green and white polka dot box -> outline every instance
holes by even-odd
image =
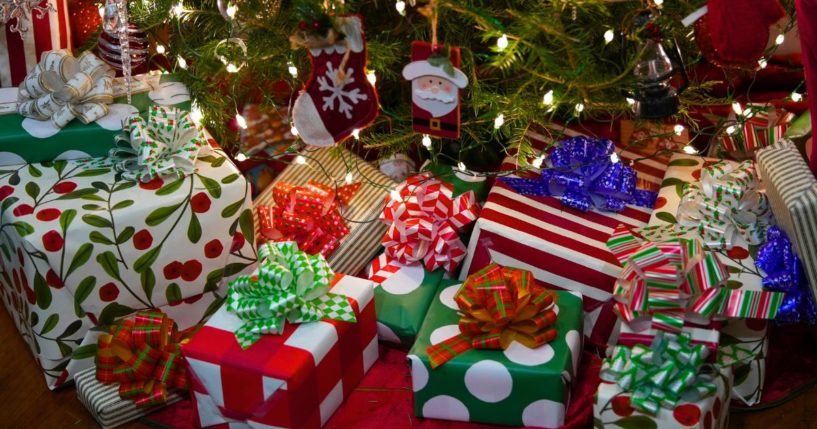
[[[432,371],[426,349],[431,346],[459,334],[457,306],[453,298],[462,282],[446,279],[441,282],[416,341],[409,354],[414,394],[414,412],[419,417],[519,426],[553,428],[563,426],[581,354],[583,320],[581,295],[573,292],[556,291],[557,339],[533,350],[515,342],[506,350],[469,350]]]

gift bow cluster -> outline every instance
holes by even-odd
[[[397,198],[387,196],[386,205],[379,219],[390,226],[382,241],[387,258],[406,265],[422,261],[429,272],[442,267],[449,272],[454,272],[466,254],[466,247],[459,237],[459,230],[477,219],[479,208],[474,193],[470,191],[455,197],[452,185],[433,178],[429,173],[411,176],[395,190]]]
[[[311,322],[326,319],[355,322],[356,318],[353,307],[343,295],[328,293],[334,273],[322,255],[310,255],[299,250],[295,242],[264,243],[259,248],[259,267],[253,276],[239,276],[230,282],[226,304],[227,310],[236,314],[244,323],[235,333],[238,342],[242,348],[247,348],[260,339],[262,334],[279,334],[283,332],[286,322],[293,323]]]
[[[262,237],[274,241],[295,241],[301,250],[310,254],[320,254],[328,258],[339,245],[342,239],[349,233],[350,229],[341,213],[341,209],[346,207],[363,184],[357,183],[340,187],[336,190],[332,187],[311,180],[303,186],[298,186],[288,182],[280,181],[273,184],[272,195],[275,207],[260,205],[256,207]]]
[[[795,253],[791,242],[783,230],[776,226],[771,226],[766,233],[767,241],[759,249],[755,263],[765,274],[762,283],[767,290],[785,293],[785,297],[776,316],[776,320],[785,323],[797,323],[802,321],[811,324],[817,323],[817,307],[813,296],[807,285],[798,257]]]
[[[130,180],[150,181],[155,177],[172,174],[182,177],[195,171],[195,164],[198,156],[209,154],[210,148],[204,133],[193,121],[189,112],[176,108],[159,106],[151,106],[147,119],[139,115],[132,115],[126,119],[123,125],[123,133],[116,137],[116,147],[111,150],[109,160],[101,160],[100,163],[113,162],[114,170],[124,172],[124,177]]]
[[[779,112],[772,106],[765,110],[751,111],[757,107],[747,106],[746,112],[750,115],[744,114],[743,125],[740,133],[730,134],[725,132],[722,136],[722,143],[725,150],[730,151],[746,151],[751,152],[757,149],[765,147],[775,143],[783,137],[794,115],[789,112]],[[731,114],[730,119],[735,119]]]
[[[515,178],[502,178],[501,180],[523,195],[560,197],[563,205],[585,212],[593,208],[605,211],[620,212],[629,204],[650,208],[654,206],[657,196],[655,192],[636,188],[637,175],[634,169],[619,162],[614,151],[615,147],[611,140],[599,139],[578,136],[559,142],[548,157],[548,167],[541,170],[541,177],[537,179]]]
[[[617,383],[624,392],[631,392],[631,403],[633,407],[643,412],[653,415],[657,414],[661,407],[673,410],[680,401],[695,402],[718,391],[714,374],[702,372],[709,351],[703,344],[693,344],[688,334],[675,334],[660,332],[654,338],[651,346],[637,345],[632,348],[620,345],[615,347],[610,358],[604,360],[600,375],[602,380]]]
[[[19,89],[18,96],[19,102],[18,113],[23,116],[38,120],[49,120],[60,129],[76,118],[87,124],[108,114],[108,105],[113,102],[113,86],[114,70],[88,50],[76,58],[66,51],[49,51],[42,54],[41,60],[26,77]]]
[[[459,334],[440,343],[430,346],[427,350],[432,368],[436,368],[453,358],[471,349],[507,349],[514,340],[530,348],[536,348],[555,339],[556,335],[555,323],[557,315],[553,308],[555,296],[536,283],[531,272],[519,269],[503,267],[493,263],[481,270],[470,275],[453,298],[460,309]]]
[[[99,336],[96,360],[96,379],[105,384],[120,383],[119,394],[124,399],[132,399],[138,407],[166,403],[169,388],[187,389],[188,385],[187,373],[180,350],[180,345],[186,341],[185,334],[175,329],[173,320],[163,313],[156,311],[140,311],[132,318],[122,319],[112,327],[108,333]]]
[[[623,268],[614,285],[615,311],[627,324],[649,319],[654,329],[675,333],[681,332],[687,317],[698,323],[717,317],[754,318],[770,319],[774,317],[783,299],[783,293],[726,288],[729,272],[713,252],[705,251],[699,239],[676,239],[658,243],[640,240],[623,226],[619,226],[607,242],[607,246],[621,264]]]

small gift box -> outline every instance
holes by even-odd
[[[794,117],[793,113],[777,110],[772,106],[760,106],[749,104],[741,118],[741,122],[733,126],[739,130],[731,134],[725,131],[721,138],[721,149],[725,151],[737,159],[746,159],[759,149],[772,145],[782,138]],[[734,113],[730,115],[730,121],[736,121]]]
[[[224,424],[244,424],[250,426],[292,428],[320,428],[351,392],[378,357],[378,347],[372,285],[370,281],[340,274],[334,276],[322,256],[310,256],[298,251],[294,243],[266,243],[259,251],[260,265],[256,275],[236,278],[231,284],[227,303],[181,348],[192,375],[194,405],[197,426],[206,427]]]
[[[345,150],[336,153],[337,148],[327,148],[302,153],[304,164],[295,163],[286,168],[275,180],[271,186],[264,191],[255,199],[256,213],[256,225],[260,240],[266,240],[262,233],[275,225],[275,220],[269,217],[276,207],[275,194],[285,188],[302,188],[310,182],[315,185],[316,198],[323,198],[309,211],[300,210],[296,205],[287,210],[290,218],[312,234],[312,243],[330,244],[334,249],[329,253],[328,260],[334,271],[354,275],[360,273],[377,254],[380,247],[380,240],[387,228],[384,224],[375,221],[385,206],[385,198],[396,185],[392,180],[355,155]],[[313,232],[324,222],[316,218],[331,212],[342,219],[343,230],[328,227],[327,234]],[[354,183],[353,188],[346,188],[346,175],[351,173]],[[343,194],[342,189],[357,190],[353,193]],[[307,191],[303,196],[305,201],[313,196]]]
[[[489,183],[485,176],[474,176],[460,171],[449,165],[438,163],[427,162],[419,169],[423,172],[428,172],[436,179],[440,180],[453,186],[453,195],[458,196],[472,190],[478,202],[484,202],[487,197],[489,189]]]
[[[463,285],[454,280],[442,280],[417,339],[408,356],[411,366],[415,414],[421,417],[520,426],[555,428],[563,425],[577,371],[582,345],[582,320],[581,297],[577,294],[562,291],[548,292],[535,284],[529,272],[491,265]],[[482,288],[489,285],[495,287],[496,294],[486,294]],[[514,322],[502,327],[502,317],[514,318]],[[506,307],[489,305],[499,300],[510,305]],[[457,313],[464,308],[473,309],[462,317]],[[476,299],[471,307],[467,304],[472,298]],[[483,330],[495,323],[494,328]],[[505,281],[504,274],[512,278]]]
[[[47,161],[100,157],[107,156],[114,138],[122,128],[124,119],[135,113],[146,115],[151,105],[173,106],[190,109],[190,96],[187,88],[171,74],[134,76],[132,88],[133,94],[130,104],[126,98],[125,85],[123,79],[114,79],[112,69],[88,51],[75,58],[65,51],[44,52],[39,64],[19,87],[0,90],[0,154],[0,166]]]

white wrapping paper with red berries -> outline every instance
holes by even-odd
[[[48,387],[55,388],[70,380],[75,373],[92,365],[98,331],[94,329],[141,309],[159,308],[176,321],[181,329],[194,325],[218,308],[226,292],[226,278],[250,271],[255,265],[254,235],[249,187],[237,169],[220,150],[214,150],[210,155],[197,158],[195,172],[186,176],[158,178],[148,182],[129,180],[107,167],[90,168],[80,161],[57,161],[0,168],[0,292],[3,302],[43,370]]]

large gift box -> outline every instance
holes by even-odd
[[[231,427],[235,424],[242,427],[319,428],[325,423],[360,381],[365,373],[378,358],[378,348],[372,283],[368,280],[337,274],[332,281],[331,293],[345,296],[353,308],[357,320],[353,323],[331,320],[325,320],[296,324],[287,323],[281,334],[267,334],[245,349],[238,343],[236,334],[244,323],[236,314],[222,307],[182,349],[192,375],[194,407],[197,427],[222,425]]]
[[[554,428],[562,426],[577,372],[582,346],[582,308],[580,295],[561,291],[555,291],[556,337],[548,343],[534,349],[514,341],[506,350],[468,350],[434,369],[427,348],[461,334],[458,324],[460,319],[454,297],[463,284],[455,280],[442,280],[416,341],[408,356],[411,366],[415,414],[420,417],[519,426]]]
[[[173,106],[186,109],[190,109],[190,95],[186,87],[175,76],[168,74],[147,74],[134,77],[132,101],[127,103],[124,80],[115,78],[112,90],[114,96],[113,103],[107,106],[107,114],[88,124],[84,124],[76,118],[62,128],[58,128],[49,120],[39,120],[24,117],[17,113],[16,107],[18,100],[17,88],[0,88],[0,166],[47,161],[58,159],[75,159],[107,156],[112,146],[114,138],[122,129],[124,119],[135,112],[145,115],[151,105]]]
[[[193,325],[215,310],[222,300],[221,281],[253,265],[256,258],[253,243],[254,237],[249,186],[223,152],[213,151],[210,155],[197,159],[195,172],[182,178],[167,177],[146,182],[129,181],[108,167],[93,167],[77,161],[59,161],[22,165],[0,171],[0,227],[3,231],[0,241],[0,279],[4,304],[43,369],[49,387],[54,388],[66,382],[78,371],[92,365],[98,331],[90,329],[96,326],[106,326],[117,318],[145,308],[160,308],[177,322],[182,329]]]
[[[380,241],[388,227],[376,220],[382,212],[385,204],[385,198],[397,185],[377,169],[345,149],[329,148],[315,150],[307,150],[301,154],[305,162],[301,164],[296,162],[289,166],[276,178],[274,182],[255,199],[255,206],[275,206],[275,197],[276,185],[295,186],[304,185],[311,181],[321,186],[333,189],[341,185],[346,185],[347,174],[351,174],[353,183],[361,185],[348,202],[337,209],[348,230],[327,258],[334,271],[354,275],[359,274],[376,255],[380,249]],[[298,213],[293,210],[292,214],[296,222],[311,223],[314,218],[323,216],[322,212],[312,213],[306,212]],[[266,240],[263,236],[265,228],[259,215],[255,217],[260,240]]]

